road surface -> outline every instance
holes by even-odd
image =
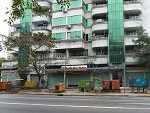
[[[0,113],[149,113],[150,111],[150,98],[146,97],[113,97],[109,97],[95,96],[97,97],[91,96],[82,96],[84,97],[76,96],[78,97],[72,96],[59,96],[33,95],[20,95],[4,94],[0,94]]]

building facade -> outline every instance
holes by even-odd
[[[53,86],[60,81],[64,81],[67,86],[77,86],[79,80],[88,80],[92,77],[99,77],[103,79],[114,80],[119,79],[121,83],[121,86],[128,86],[129,82],[129,77],[142,76],[149,77],[150,71],[141,66],[140,64],[134,56],[134,52],[133,48],[136,46],[132,40],[137,38],[137,29],[142,25],[148,34],[150,36],[150,15],[148,14],[150,10],[150,1],[142,0],[71,0],[70,6],[62,9],[60,7],[55,0],[52,2],[45,1],[44,3],[39,1],[47,10],[51,12],[53,18],[47,17],[32,16],[32,26],[33,32],[39,31],[43,31],[46,33],[52,32],[52,34],[55,39],[55,49],[53,47],[51,57],[54,58],[50,61],[46,59],[47,55],[42,55],[38,57],[45,57],[46,67],[46,80],[48,86]],[[31,81],[36,81],[37,79],[36,74],[31,72]],[[15,22],[14,27],[15,29],[19,28],[20,23]],[[52,4],[52,11],[51,9]]]

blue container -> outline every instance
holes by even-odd
[[[129,77],[129,87],[140,87],[144,88],[148,87],[148,78],[146,77]]]

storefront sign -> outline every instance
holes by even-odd
[[[66,66],[66,71],[80,71],[87,70],[87,65],[82,65],[78,66]],[[62,68],[65,68],[65,66],[62,66]]]

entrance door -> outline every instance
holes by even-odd
[[[122,74],[117,73],[119,74],[115,73],[112,75],[114,81],[115,80],[119,80],[120,82],[120,87],[122,87]]]
[[[113,74],[113,80],[118,80],[119,78],[118,74]]]

